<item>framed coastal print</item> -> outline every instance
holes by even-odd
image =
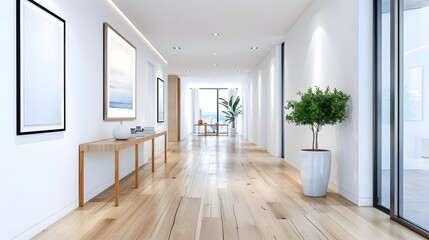
[[[158,78],[157,79],[157,122],[160,123],[164,122],[164,82],[162,79]]]
[[[65,20],[36,2],[31,0],[17,0],[17,99],[17,135],[33,134],[40,133],[60,131],[65,131],[65,73],[65,54],[66,29]]]
[[[136,119],[136,58],[137,56],[136,49],[130,42],[111,26],[107,23],[104,23],[104,120],[119,120]]]

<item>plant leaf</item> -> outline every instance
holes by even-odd
[[[305,93],[298,92],[297,95],[301,98],[298,100],[288,100],[286,103],[285,108],[288,112],[285,117],[285,120],[289,123],[294,123],[297,125],[305,125],[316,126],[314,131],[319,132],[324,125],[333,125],[339,123],[344,122],[346,118],[346,110],[350,96],[336,89],[335,88],[332,92],[328,86],[323,90],[316,86],[313,88],[309,88]]]

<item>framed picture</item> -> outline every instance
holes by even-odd
[[[130,42],[111,26],[107,23],[104,23],[104,120],[121,120],[136,119],[136,58],[137,56],[136,49]]]
[[[66,21],[33,0],[18,0],[17,3],[17,108],[17,135],[31,134],[60,131],[65,131],[65,106],[65,33]]]
[[[158,78],[157,79],[157,122],[160,123],[164,122],[164,82],[162,79]]]

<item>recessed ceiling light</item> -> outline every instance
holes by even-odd
[[[214,54],[215,56],[219,54],[217,53],[216,51]]]
[[[244,72],[241,70],[236,71],[239,73],[240,73]]]
[[[221,34],[217,33],[214,33],[211,35],[215,36],[219,36]]]
[[[259,48],[257,46],[253,46],[249,49],[253,50],[257,50]]]
[[[213,63],[213,66],[217,66],[216,62],[214,65]]]
[[[176,50],[180,50],[182,48],[178,46],[174,46],[173,49]]]
[[[186,70],[187,74],[188,73],[192,72],[190,70]]]
[[[216,74],[215,70],[214,72],[213,70],[213,74]]]

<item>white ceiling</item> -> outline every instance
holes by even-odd
[[[241,79],[255,68],[275,45],[282,42],[287,31],[314,0],[112,0],[168,62],[168,74],[174,74],[183,77],[187,76],[197,78],[218,80],[233,79]],[[179,46],[182,50],[173,50],[174,46]],[[257,46],[259,50],[249,50],[253,46]],[[219,36],[213,36],[212,33],[219,33]]]

